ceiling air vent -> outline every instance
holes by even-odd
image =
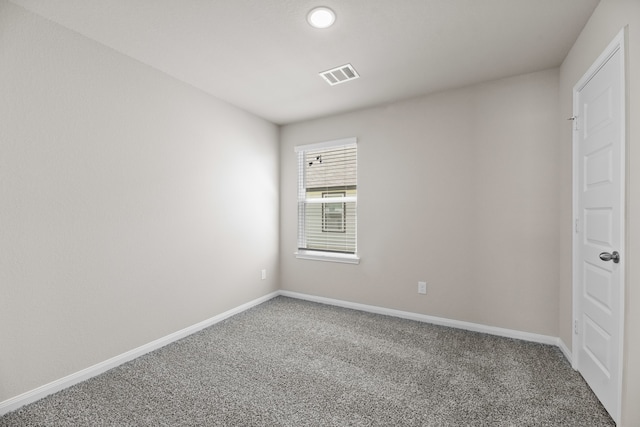
[[[342,66],[329,70],[319,73],[322,78],[331,86],[335,85],[359,78],[359,75],[350,63]]]

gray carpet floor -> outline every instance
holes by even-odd
[[[578,373],[573,371],[561,352],[555,347],[460,330],[292,299],[278,297],[165,347],[1,417],[0,426],[523,426],[611,426],[615,425]]]

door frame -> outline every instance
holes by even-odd
[[[622,65],[621,88],[622,94],[621,98],[622,106],[620,129],[622,142],[620,147],[622,159],[621,164],[621,211],[620,215],[621,237],[621,245],[620,250],[624,265],[620,272],[621,281],[620,300],[620,308],[618,322],[620,336],[618,354],[618,373],[620,381],[617,393],[617,406],[611,415],[615,422],[619,425],[621,414],[623,380],[624,322],[625,294],[627,286],[626,281],[626,223],[627,197],[626,193],[628,176],[626,168],[627,156],[627,135],[626,131],[627,113],[625,34],[624,27],[598,57],[574,87],[573,94],[572,139],[573,174],[572,195],[573,199],[572,266],[572,285],[573,289],[572,298],[572,367],[577,371],[579,354],[578,335],[583,332],[579,329],[579,315],[581,311],[580,298],[581,285],[578,280],[578,270],[581,266],[578,247],[583,226],[580,222],[579,201],[579,165],[578,148],[579,138],[577,130],[581,124],[579,114],[578,94],[616,52],[620,52]]]

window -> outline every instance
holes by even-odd
[[[357,227],[357,147],[355,138],[338,140],[295,147],[298,157],[298,248],[297,257],[302,258],[355,263],[359,261],[356,255]]]

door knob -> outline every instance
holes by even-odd
[[[616,251],[612,252],[614,253],[603,252],[599,254],[599,258],[604,261],[609,261],[613,260],[614,263],[619,263],[620,259],[620,254]]]

